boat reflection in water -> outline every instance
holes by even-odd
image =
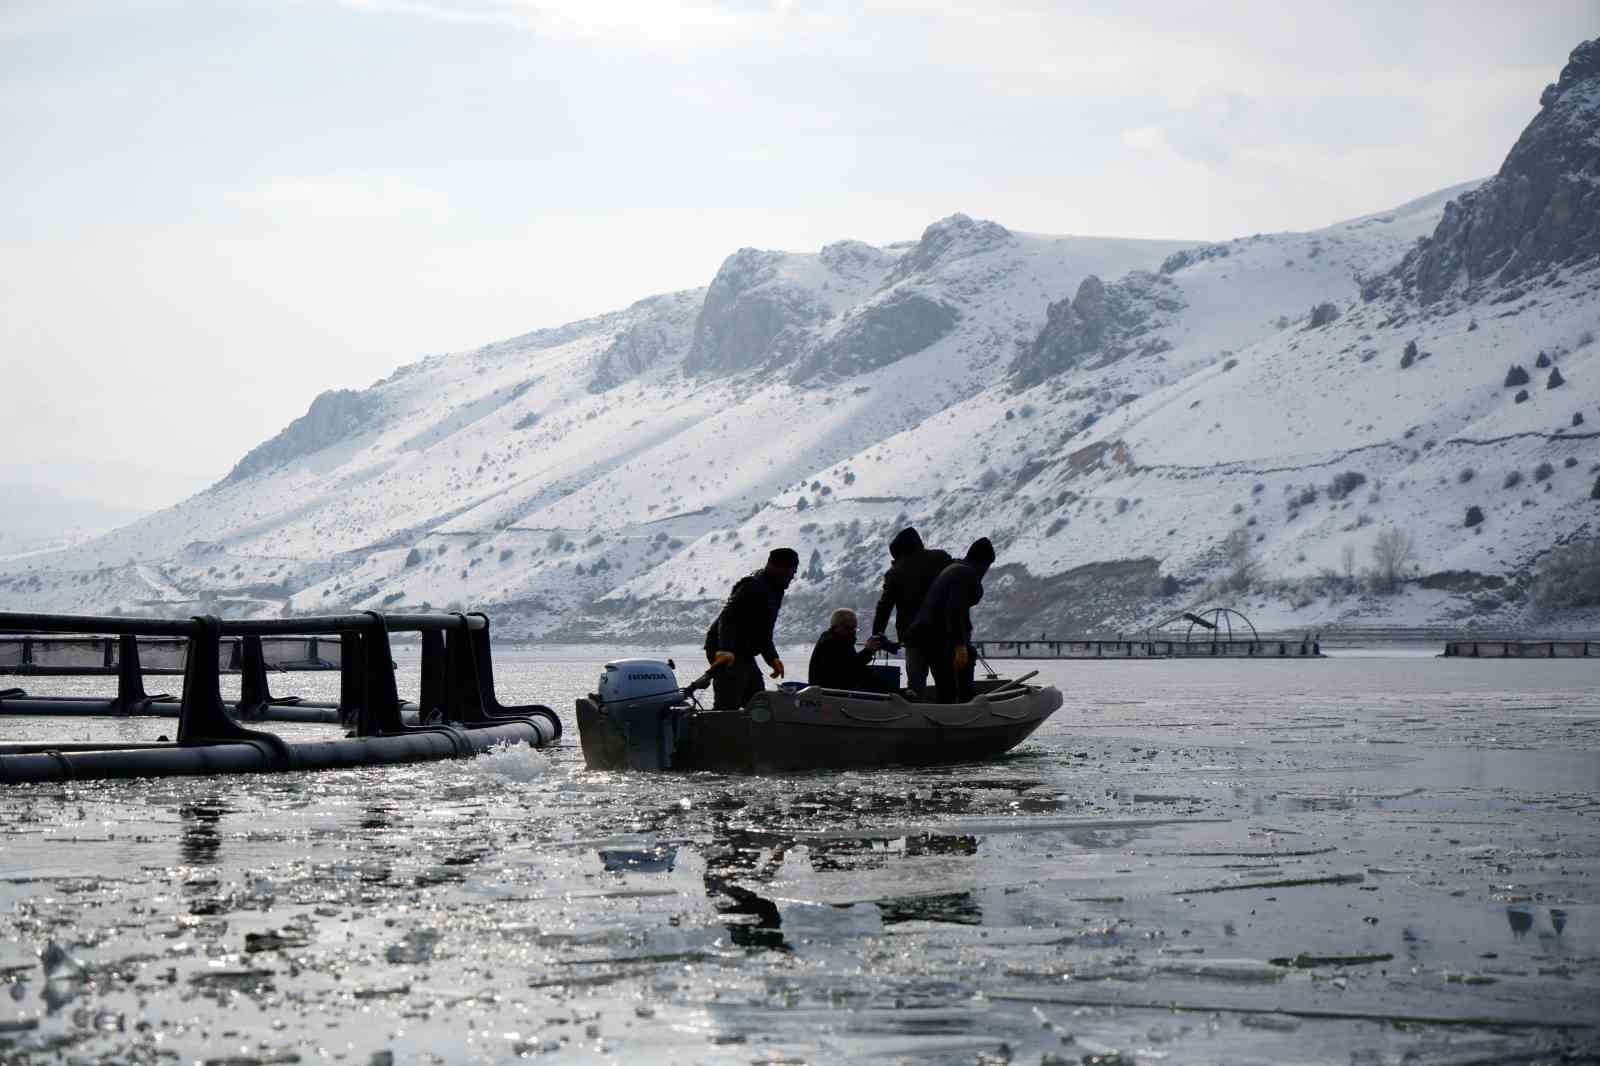
[[[813,872],[831,874],[886,868],[898,860],[943,855],[969,857],[977,855],[980,839],[974,835],[925,833],[902,836],[828,836],[780,833],[724,827],[700,850],[704,863],[703,884],[735,946],[787,952],[792,949],[785,937],[786,923],[810,934],[842,922],[869,932],[901,922],[926,921],[971,925],[982,924],[981,906],[970,891],[889,897],[851,904],[798,903],[764,892],[791,858],[801,854]],[[603,848],[596,851],[605,872],[624,874],[671,874],[677,866],[679,845],[652,843],[634,847]]]

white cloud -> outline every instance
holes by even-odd
[[[1158,126],[1142,126],[1125,130],[1120,137],[1120,142],[1126,147],[1147,152],[1154,152],[1167,150],[1169,146],[1164,131]]]
[[[806,17],[790,0],[776,0],[768,6],[734,5],[703,0],[471,0],[339,0],[346,6],[368,12],[402,14],[462,23],[491,23],[530,30],[542,36],[594,44],[617,43],[652,49],[677,50],[727,46],[781,30],[785,24]]]

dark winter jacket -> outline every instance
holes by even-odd
[[[785,593],[770,581],[764,571],[757,571],[737,580],[720,614],[707,631],[705,646],[706,652],[729,651],[742,658],[753,658],[759,655],[769,660],[778,658],[774,644],[774,630]]]
[[[908,638],[915,646],[925,648],[970,643],[973,630],[970,611],[982,598],[982,574],[978,568],[968,561],[957,561],[945,567],[934,580],[923,601]]]
[[[890,544],[890,551],[893,561],[883,580],[883,589],[874,614],[871,634],[885,634],[890,615],[894,612],[898,639],[910,642],[909,632],[930,586],[942,570],[952,562],[952,557],[944,550],[926,549],[915,528],[907,528],[899,533]]]
[[[877,691],[880,687],[867,668],[874,653],[865,649],[858,650],[851,638],[839,635],[830,628],[821,634],[811,656],[807,680],[810,685],[854,691]]]

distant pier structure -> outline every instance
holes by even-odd
[[[1084,659],[1226,658],[1235,659],[1320,658],[1322,654],[1319,640],[1216,640],[1192,641],[1176,639],[1103,637],[1090,636],[1067,639],[1016,640],[1006,641],[973,641],[978,654],[986,659]]]
[[[1038,639],[975,640],[977,653],[987,659],[1137,660],[1142,659],[1322,659],[1324,646],[1352,648],[1443,643],[1439,657],[1486,659],[1600,659],[1600,633],[1582,632],[1563,636],[1467,635],[1442,627],[1344,626],[1325,632],[1307,632],[1302,635],[1260,634],[1247,617],[1232,608],[1217,607],[1177,614],[1141,634],[1089,635],[1056,638],[1043,633]]]
[[[1209,608],[1203,611],[1178,613],[1142,635],[1092,635],[1057,639],[1042,635],[1038,640],[974,640],[976,652],[985,659],[1156,659],[1160,658],[1303,659],[1322,657],[1320,639],[1309,632],[1300,638],[1263,638],[1246,616],[1230,608]],[[1182,635],[1156,632],[1175,623],[1188,623]]]
[[[1576,639],[1556,639],[1536,640],[1468,638],[1446,641],[1443,657],[1506,659],[1511,658],[1542,659],[1571,658],[1600,658],[1600,640]]]

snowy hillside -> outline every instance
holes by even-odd
[[[85,541],[137,518],[143,513],[139,510],[110,506],[100,502],[63,496],[47,485],[0,483],[0,498],[9,502],[27,500],[27,506],[9,506],[0,511],[0,559],[47,552]]]
[[[740,249],[705,288],[649,298],[618,312],[404,367],[367,390],[329,393],[209,491],[86,545],[0,564],[0,607],[71,611],[204,609],[253,614],[469,606],[490,609],[499,628],[532,635],[688,636],[704,626],[730,583],[781,543],[799,549],[804,565],[784,617],[791,634],[815,632],[829,606],[870,606],[892,532],[912,521],[930,542],[955,550],[984,534],[1001,550],[983,610],[989,635],[1137,627],[1199,602],[1233,601],[1270,627],[1316,628],[1338,621],[1515,625],[1530,621],[1529,577],[1551,546],[1597,532],[1600,449],[1600,202],[1600,48],[1581,47],[1498,176],[1313,233],[1259,235],[1214,245],[1024,234],[958,214],[930,225],[919,240],[879,248],[845,240],[808,254]],[[1391,596],[1357,580],[1382,530],[1408,534],[1413,548]],[[1506,386],[1512,364],[1525,368],[1527,384]]]

